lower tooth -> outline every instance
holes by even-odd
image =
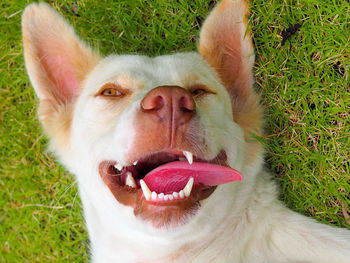
[[[144,181],[144,180],[141,179],[140,181],[140,185],[143,192],[144,196],[146,200],[149,200],[151,196],[151,192],[147,185]]]
[[[182,189],[179,193],[180,198],[184,198],[185,194],[184,196],[184,191]]]
[[[194,181],[193,177],[191,177],[186,185],[183,190],[186,197],[189,197],[191,193]]]
[[[151,195],[152,199],[155,200],[156,200],[157,196],[156,192],[153,191]]]
[[[173,200],[174,199],[173,195],[169,195],[171,194],[167,195],[169,199],[169,200]]]
[[[163,199],[164,197],[164,193],[160,193],[159,195],[158,193],[158,197],[159,199]]]
[[[169,199],[169,195],[165,195],[164,198],[165,202],[166,201]]]
[[[173,196],[174,198],[178,198],[179,194],[177,192],[173,192]]]

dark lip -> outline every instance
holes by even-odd
[[[167,150],[165,151],[159,151],[148,154],[135,161],[137,161],[136,165],[133,164],[123,167],[122,171],[118,171],[114,166],[117,162],[113,160],[106,160],[101,162],[99,166],[100,175],[102,178],[108,176],[113,178],[113,180],[121,186],[124,186],[131,189],[127,189],[125,190],[130,191],[132,188],[125,185],[126,175],[129,171],[133,176],[137,185],[137,189],[140,189],[140,180],[144,178],[147,173],[152,170],[163,164],[179,160],[179,158],[184,158],[182,151],[172,150]],[[223,166],[227,166],[227,157],[225,151],[222,150],[214,159],[208,160],[194,156],[193,157],[193,161],[196,162],[210,163],[219,165]]]
[[[139,176],[139,175],[134,178],[138,187],[135,188],[125,185],[126,172],[137,169],[132,165],[123,168],[122,175],[116,175],[116,168],[113,168],[117,161],[111,160],[105,160],[100,163],[99,168],[99,174],[114,196],[120,203],[134,207],[136,207],[138,202],[141,200],[144,202],[155,203],[150,200],[146,200],[140,186],[140,179],[142,179],[144,175]],[[191,193],[189,197],[185,197],[184,199],[160,202],[158,201],[156,205],[172,206],[176,205],[180,205],[183,203],[194,203],[210,196],[216,188],[216,186],[194,185]],[[165,162],[178,160],[178,158],[183,156],[179,154],[180,150],[176,152],[172,151],[159,151],[146,155],[138,160],[137,166],[141,167],[149,161],[152,160],[152,165],[150,165],[153,169]],[[227,166],[227,157],[226,152],[222,150],[216,157],[210,160],[201,159],[194,156],[194,162],[204,162]]]
[[[134,214],[136,217],[146,221],[150,221],[154,227],[161,227],[169,225],[177,226],[178,225],[185,224],[185,222],[199,211],[201,205],[200,201],[210,197],[212,193],[216,190],[216,186],[207,186],[200,184],[194,185],[192,189],[191,194],[183,199],[179,199],[170,201],[153,202],[150,200],[146,200],[140,187],[134,188],[125,185],[121,176],[115,176],[115,172],[113,166],[117,162],[114,160],[104,160],[99,165],[99,173],[103,181],[118,202],[123,205],[133,208]],[[222,151],[212,160],[203,160],[199,158],[195,158],[195,161],[199,161],[208,162],[224,166],[228,166],[226,152]],[[141,161],[146,161],[147,159],[165,154],[164,160],[168,158],[173,158],[179,156],[177,152],[169,151],[162,151],[146,155]]]

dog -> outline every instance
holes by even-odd
[[[91,244],[92,262],[157,262],[280,263],[285,262],[350,263],[350,231],[321,224],[287,209],[278,199],[278,190],[263,167],[263,146],[254,138],[254,134],[262,134],[263,112],[258,96],[253,89],[253,74],[254,52],[247,17],[249,12],[248,3],[243,0],[221,0],[205,21],[200,32],[198,52],[179,53],[151,58],[137,55],[113,55],[103,58],[76,35],[72,27],[54,10],[45,3],[33,3],[25,9],[22,20],[25,61],[30,80],[40,101],[38,116],[51,142],[50,147],[69,171],[76,175]]]

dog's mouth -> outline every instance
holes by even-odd
[[[116,199],[121,203],[133,207],[135,214],[142,213],[147,205],[149,212],[149,207],[158,207],[156,210],[159,211],[159,207],[167,208],[166,207],[185,209],[199,205],[199,201],[209,197],[214,191],[217,185],[242,180],[241,174],[227,165],[227,158],[226,153],[222,150],[213,160],[206,160],[198,158],[188,151],[162,151],[147,155],[136,160],[130,165],[124,167],[115,161],[107,160],[100,163],[99,168],[100,176],[109,188]]]

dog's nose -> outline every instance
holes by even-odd
[[[174,126],[186,124],[192,117],[195,113],[196,109],[196,105],[194,101],[190,92],[183,88],[178,86],[160,86],[153,89],[145,96],[141,102],[141,107],[144,112],[158,116],[161,121],[172,121]]]

